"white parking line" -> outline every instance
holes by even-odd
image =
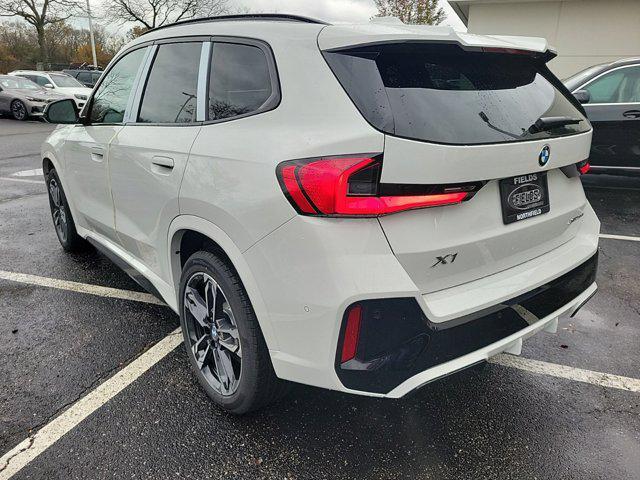
[[[105,297],[121,299],[161,305],[166,304],[151,294],[107,287],[45,277],[35,275],[11,272],[0,270],[0,279],[8,280],[21,283],[41,286]]]
[[[640,379],[638,379],[582,369],[519,357],[502,354],[490,359],[489,362],[533,373],[541,374],[589,384],[602,387],[624,390],[636,393],[640,393]]]
[[[19,182],[23,183],[44,184],[44,180],[35,180],[19,178],[1,177],[0,176],[0,180],[4,181]]]
[[[632,236],[619,235],[607,234],[600,234],[599,236],[600,238],[621,240],[630,241],[640,242],[640,237]]]
[[[18,177],[31,176],[43,176],[43,169],[41,168],[36,168],[38,169],[34,169],[19,171],[12,174],[10,175],[13,176]]]
[[[183,341],[179,327],[120,371],[73,404],[60,415],[20,443],[0,458],[0,480],[7,480],[31,462],[66,434],[164,358]],[[640,394],[640,379],[619,376],[503,354],[490,359],[488,362],[528,372],[590,384],[595,386],[618,389]],[[146,294],[25,274],[14,273],[0,270],[0,278],[7,280],[114,298],[120,298],[156,304],[163,304],[153,296]]]
[[[6,480],[17,473],[90,415],[127,387],[177,347],[183,341],[179,327],[139,357],[77,402],[34,434],[24,440],[0,458],[0,480]]]

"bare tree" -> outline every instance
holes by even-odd
[[[421,24],[438,25],[447,17],[443,8],[439,6],[438,0],[375,0],[375,4],[378,10],[378,16],[392,16],[400,18],[405,24]]]
[[[49,58],[48,54],[46,32],[47,27],[64,21],[76,13],[78,9],[77,4],[74,0],[0,0],[0,17],[20,17],[36,29],[38,42],[40,61],[47,62]]]
[[[191,18],[223,14],[228,12],[227,0],[107,0],[105,7],[105,16],[115,22],[123,24],[129,22],[135,22],[145,29],[149,29],[182,20]]]

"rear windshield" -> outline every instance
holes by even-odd
[[[57,74],[51,74],[50,77],[57,87],[65,88],[68,87],[84,87],[84,85],[79,82],[74,78],[68,75],[64,74],[65,75]]]
[[[541,139],[574,134],[589,131],[590,127],[584,116],[545,75],[534,59],[525,55],[465,51],[456,45],[416,43],[396,43],[360,47],[323,53],[336,76],[365,118],[376,128],[391,135],[424,141],[449,144],[476,144],[509,142]],[[541,117],[566,117],[575,123],[566,125],[555,123],[552,129],[545,123],[545,130],[534,127]]]

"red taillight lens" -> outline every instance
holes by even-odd
[[[351,306],[347,316],[347,320],[344,337],[341,356],[341,363],[344,363],[356,357],[356,355],[361,323],[362,309],[360,305],[356,304]]]
[[[277,173],[282,189],[292,204],[300,213],[308,215],[341,216],[376,216],[414,209],[454,204],[470,198],[472,192],[462,191],[404,195],[385,195],[380,193],[381,157],[339,157],[287,162],[278,166]]]
[[[499,53],[508,54],[525,55],[534,56],[535,52],[526,50],[509,48],[495,47],[482,47],[482,51],[486,53]]]
[[[586,161],[578,162],[577,167],[581,175],[584,175],[588,173],[590,169],[590,164],[588,160],[584,160]]]

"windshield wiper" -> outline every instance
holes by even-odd
[[[579,123],[584,120],[567,116],[556,116],[554,117],[542,117],[538,119],[535,123],[528,128],[528,132],[531,134],[542,132],[569,125],[574,125]]]

